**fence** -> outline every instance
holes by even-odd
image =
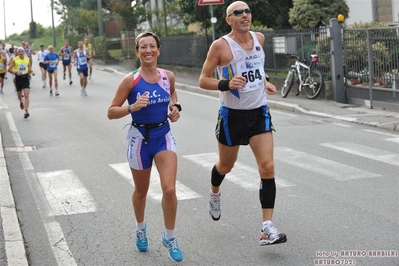
[[[373,95],[377,101],[393,102],[398,103],[399,92],[397,89],[399,81],[398,73],[399,65],[399,29],[395,27],[364,29],[342,29],[344,61],[344,70],[346,90],[346,97],[373,100]],[[316,67],[321,70],[325,79],[331,79],[331,54],[329,28],[317,28],[315,29],[288,30],[264,31],[265,41],[263,48],[265,52],[265,70],[269,73],[286,71],[291,63],[286,54],[295,54],[309,62],[311,54],[317,53],[319,57],[319,62]],[[161,37],[162,47],[158,63],[165,65],[174,65],[201,68],[208,52],[207,40],[211,40],[211,36],[199,35],[185,35],[183,36],[171,36]],[[134,45],[134,32],[122,32],[122,57],[127,58],[135,58]],[[216,38],[222,36],[217,34]]]
[[[397,83],[398,79],[399,59],[399,27],[387,27],[385,28],[353,29],[343,29],[344,60],[347,90],[346,88],[347,98],[364,99],[369,100],[372,107],[374,102],[385,102],[383,107],[399,109],[399,92]]]

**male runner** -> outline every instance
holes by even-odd
[[[84,48],[83,47],[83,43],[82,41],[78,41],[78,47],[74,52],[74,56],[73,54],[74,59],[74,63],[77,67],[77,71],[80,78],[81,91],[81,95],[83,96],[87,96],[86,89],[87,84],[88,68],[88,61],[91,57],[91,55],[89,51]]]
[[[20,108],[25,110],[24,118],[28,118],[30,115],[28,111],[30,102],[30,85],[29,76],[31,73],[34,77],[35,73],[32,70],[30,64],[30,59],[25,56],[25,50],[22,46],[17,49],[18,56],[14,57],[10,64],[8,72],[14,75],[16,75],[15,82],[17,93],[18,99],[20,102]],[[23,101],[22,96],[22,92],[24,93],[25,105]]]
[[[252,17],[250,8],[245,2],[235,1],[227,7],[225,20],[231,27],[231,32],[215,41],[210,48],[199,79],[199,87],[210,90],[220,90],[220,106],[215,134],[218,141],[219,158],[211,171],[211,183],[210,200],[208,206],[209,213],[212,219],[217,221],[221,218],[220,199],[220,186],[226,174],[231,171],[236,161],[240,145],[250,145],[257,162],[260,178],[259,198],[261,205],[263,222],[260,234],[260,246],[287,242],[286,235],[279,232],[272,222],[276,192],[275,176],[273,156],[273,137],[272,132],[274,128],[271,121],[271,117],[267,103],[266,94],[273,94],[277,92],[275,86],[267,82],[264,71],[264,65],[265,55],[262,47],[266,38],[262,33],[250,31]],[[217,68],[220,79],[219,81],[211,76]]]
[[[84,41],[83,48],[84,48],[89,51],[90,55],[93,56],[95,55],[95,52],[94,47],[90,42],[88,38],[85,38]],[[89,71],[89,79],[92,83],[93,82],[92,75],[92,62],[91,58],[88,59]]]
[[[42,75],[42,88],[45,88],[46,86],[47,66],[48,65],[44,63],[45,61],[45,56],[49,53],[47,49],[46,51],[44,48],[44,45],[40,45],[40,49],[38,52],[38,57],[39,65]]]
[[[47,70],[49,78],[50,94],[50,96],[53,96],[52,85],[53,76],[54,76],[55,92],[55,96],[59,96],[58,87],[58,73],[57,66],[59,62],[59,57],[57,53],[54,53],[54,48],[51,44],[48,48],[49,52],[45,57],[44,60],[44,64],[47,64]]]
[[[72,75],[71,70],[72,64],[71,66],[71,61],[73,50],[73,49],[69,44],[69,40],[66,39],[64,42],[64,46],[60,48],[59,55],[62,56],[63,70],[63,78],[65,81],[66,77],[66,70],[68,67],[69,80],[70,80],[69,84],[72,85]]]

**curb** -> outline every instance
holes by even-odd
[[[275,108],[292,112],[297,112],[310,115],[326,118],[332,118],[337,120],[355,123],[388,130],[395,131],[399,131],[399,123],[392,122],[386,123],[370,122],[360,121],[356,118],[341,116],[332,115],[327,113],[318,112],[314,111],[310,111],[300,106],[300,105],[283,102],[282,101],[268,100],[269,107]],[[175,86],[187,91],[198,93],[211,96],[218,97],[219,91],[204,90],[199,87],[176,82]],[[126,73],[116,70],[112,68],[102,67],[98,67],[98,69],[107,72],[112,73],[116,73],[122,75],[126,75]]]
[[[26,256],[24,242],[21,231],[17,215],[17,212],[11,188],[11,184],[7,170],[5,157],[3,149],[2,138],[1,131],[0,134],[0,211],[2,219],[2,223],[4,235],[5,243],[5,249],[8,265],[13,266],[27,266],[28,262]]]
[[[361,121],[357,118],[349,117],[334,115],[326,113],[307,110],[299,105],[295,104],[288,103],[280,101],[270,100],[268,98],[268,105],[269,107],[287,111],[300,113],[326,118],[331,118],[342,121],[356,123],[388,130],[395,131],[399,131],[399,122],[395,124],[394,122],[387,123],[369,122]],[[176,82],[176,86],[183,90],[211,96],[218,97],[219,91],[204,90],[196,86],[189,85]]]

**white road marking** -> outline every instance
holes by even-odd
[[[334,125],[342,127],[349,128],[353,126],[350,125],[336,122],[332,124],[334,124]]]
[[[271,112],[271,114],[276,113],[287,116],[292,117],[297,117],[299,116],[291,113],[280,111],[275,110],[277,109],[273,109]]]
[[[6,115],[7,119],[12,135],[15,145],[15,146],[19,147],[23,147],[23,144],[22,139],[21,139],[15,124],[13,118],[12,119],[12,114],[9,112],[7,112]]]
[[[36,173],[42,189],[52,210],[52,215],[66,215],[83,213],[94,212],[97,210],[95,201],[89,192],[80,180],[72,170],[62,170],[58,171],[41,173]]]
[[[151,172],[150,183],[150,187],[148,192],[148,196],[155,200],[161,201],[163,195],[161,186],[160,181],[160,177],[158,172],[155,166],[153,166]],[[202,197],[200,195],[183,184],[176,179],[176,194],[178,200],[185,200],[197,198]],[[134,183],[128,162],[124,163],[110,164],[110,167],[113,169],[134,187]]]
[[[275,159],[276,159],[303,169],[320,174],[320,176],[325,176],[333,178],[338,181],[345,181],[349,180],[358,179],[380,177],[378,174],[372,173],[353,167],[337,162],[333,161],[317,156],[309,154],[289,148],[285,147],[275,147]]]
[[[392,142],[399,144],[399,134],[395,134],[384,132],[373,130],[364,130],[364,131],[377,134],[385,136],[391,137],[393,138],[387,138],[384,140]]]
[[[44,225],[50,245],[52,251],[56,260],[58,266],[73,266],[77,265],[70,251],[64,235],[61,226],[54,218],[51,214],[51,209],[42,191],[27,152],[23,152],[19,154],[20,160],[22,164],[26,181],[33,196],[36,206],[38,206],[37,210]],[[7,112],[6,115],[15,145],[22,147],[24,146],[14,122],[11,113]]]
[[[374,130],[368,129],[363,130],[366,132],[382,135],[390,137],[399,138],[399,134],[396,134],[385,132]]]
[[[395,166],[399,166],[399,153],[393,153],[383,150],[348,142],[340,142],[336,143],[325,143],[320,145],[338,150],[351,154],[356,155],[373,160],[393,165]]]
[[[227,174],[225,178],[235,184],[248,190],[254,191],[259,190],[259,185],[260,181],[259,174],[258,170],[254,168],[239,162],[236,162],[234,167],[231,172]],[[218,155],[215,153],[204,153],[206,154],[201,154],[187,155],[183,157],[204,168],[211,170],[215,163],[218,159]],[[296,185],[283,179],[276,177],[275,181],[277,187],[291,187]]]

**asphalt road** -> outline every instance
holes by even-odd
[[[312,265],[331,262],[361,265],[399,265],[399,193],[399,134],[361,125],[277,110],[271,110],[276,131],[274,135],[277,193],[274,221],[278,229],[287,234],[288,243],[264,247],[259,246],[259,232],[261,224],[260,205],[258,199],[258,177],[256,163],[249,147],[242,147],[236,165],[222,185],[222,219],[217,222],[212,221],[207,212],[207,206],[211,168],[217,157],[217,147],[214,132],[219,99],[209,96],[178,90],[179,100],[183,108],[181,119],[172,125],[172,131],[177,141],[179,154],[178,185],[179,208],[176,228],[180,246],[185,256],[183,265]],[[38,75],[32,79],[30,118],[24,119],[9,78],[5,83],[5,94],[0,97],[0,123],[6,160],[27,254],[31,265],[172,265],[160,240],[163,227],[158,181],[155,173],[148,197],[146,213],[150,250],[146,253],[137,252],[133,236],[135,221],[130,199],[133,188],[126,163],[124,139],[129,121],[128,117],[110,122],[105,114],[122,75],[95,70],[94,82],[87,85],[87,97],[81,97],[75,70],[73,86],[69,86],[60,73],[60,97],[50,97],[47,89],[42,89]]]

